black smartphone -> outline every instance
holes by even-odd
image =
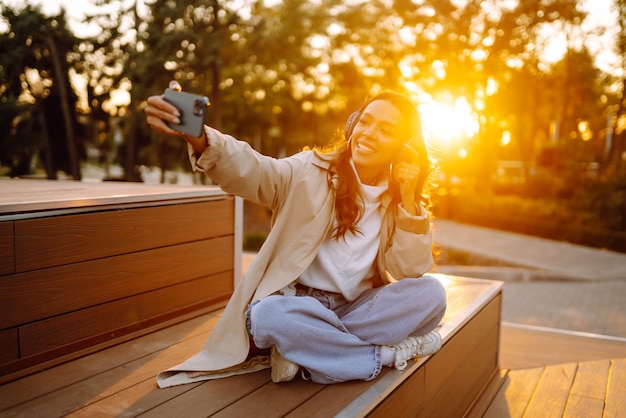
[[[190,93],[175,90],[167,88],[164,93],[165,100],[177,107],[181,115],[180,119],[181,123],[177,124],[167,122],[167,125],[174,130],[182,132],[194,137],[201,137],[205,118],[210,101],[208,97]]]

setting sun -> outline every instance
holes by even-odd
[[[473,137],[477,134],[479,129],[475,114],[467,101],[464,97],[456,98],[452,103],[445,103],[432,100],[422,103],[419,107],[423,119],[424,129],[427,135],[440,146],[445,147],[451,147],[459,144],[463,141]]]

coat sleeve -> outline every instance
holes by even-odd
[[[194,171],[204,173],[216,183],[225,191],[243,198],[269,207],[273,210],[279,205],[288,189],[295,169],[300,164],[301,159],[294,157],[279,159],[263,155],[253,149],[248,143],[241,141],[212,128],[205,126],[205,130],[208,140],[208,148],[201,154],[197,153],[192,147],[188,146],[189,158]]]
[[[396,224],[392,242],[386,251],[385,256],[385,263],[387,271],[394,279],[398,280],[409,277],[413,278],[422,276],[434,267],[434,261],[432,249],[433,243],[429,214],[423,207],[421,211],[421,215],[413,216],[406,211],[401,205],[398,204]]]

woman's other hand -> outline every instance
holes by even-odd
[[[419,215],[421,211],[419,205],[419,200],[416,200],[416,196],[421,196],[421,190],[417,190],[421,171],[419,163],[419,155],[416,150],[407,144],[404,144],[404,149],[401,160],[393,165],[393,172],[392,174],[399,185],[403,208],[413,215]]]

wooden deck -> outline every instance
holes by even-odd
[[[620,359],[577,362],[534,368],[500,372],[505,382],[484,414],[484,418],[519,417],[557,417],[612,418],[626,416],[626,358]]]
[[[459,416],[475,407],[476,399],[497,373],[501,284],[487,281],[439,276],[447,288],[450,307],[441,330],[445,342],[442,350],[429,358],[417,360],[404,371],[385,370],[373,382],[353,382],[326,386],[304,381],[298,376],[294,381],[282,384],[271,384],[269,370],[246,375],[164,389],[156,388],[155,374],[182,361],[199,350],[217,321],[220,310],[190,320],[0,386],[0,416],[52,417],[57,416],[179,416],[183,417],[208,416],[302,417],[319,416],[408,416],[420,414],[424,416]]]

